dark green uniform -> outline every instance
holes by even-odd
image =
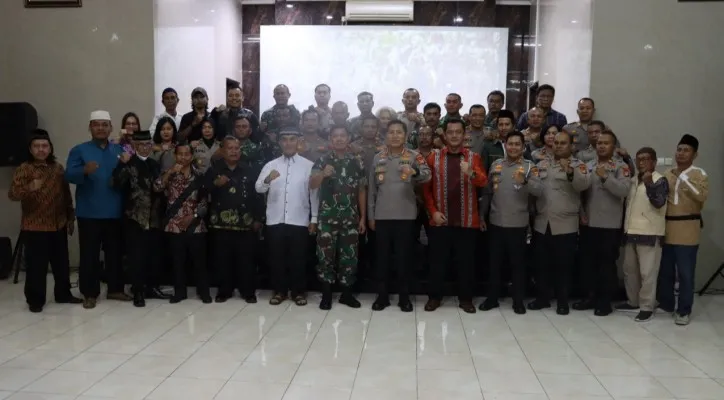
[[[329,141],[318,135],[305,135],[300,138],[298,146],[298,154],[314,163],[320,159],[323,156],[329,154]]]
[[[482,154],[482,159],[484,168],[486,173],[489,173],[491,165],[497,160],[505,158],[505,151],[503,141],[497,140],[493,142],[487,142],[483,145]]]
[[[385,146],[383,141],[379,139],[375,139],[375,140],[371,142],[367,140],[363,139],[359,139],[353,142],[351,146],[354,151],[361,156],[364,163],[365,170],[367,171],[371,168],[373,160],[376,154],[385,149]]]
[[[313,167],[313,174],[322,171],[329,165],[334,167],[334,175],[324,179],[319,190],[319,197],[320,201],[318,219],[317,252],[319,262],[317,270],[320,281],[331,284],[336,281],[347,288],[355,283],[357,264],[357,252],[359,236],[358,227],[360,215],[358,204],[360,187],[366,185],[366,175],[361,157],[348,153],[341,158],[330,152],[316,161]],[[335,264],[339,267],[335,274]]]

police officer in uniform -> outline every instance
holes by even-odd
[[[586,259],[583,264],[582,285],[589,297],[572,305],[575,310],[586,310],[595,309],[594,314],[598,316],[606,316],[612,312],[611,300],[617,281],[617,268],[616,264],[621,234],[625,198],[629,193],[631,182],[629,166],[621,160],[614,158],[616,136],[611,130],[604,130],[596,139],[597,159],[587,163],[588,172],[591,176],[591,185],[584,195],[584,212],[588,223],[587,232],[582,244],[584,250],[582,254]]]
[[[536,299],[527,305],[529,310],[539,310],[550,307],[550,300],[552,296],[550,285],[551,280],[556,283],[557,311],[558,315],[567,315],[569,311],[568,297],[571,269],[574,264],[579,224],[580,194],[589,188],[591,179],[585,164],[571,155],[572,151],[570,135],[564,131],[555,136],[554,147],[554,160],[545,159],[538,162],[539,174],[544,188],[542,196],[538,197],[536,204],[537,213],[534,227],[537,267],[537,278],[536,282],[538,294]]]
[[[593,117],[595,113],[595,104],[593,99],[586,97],[579,100],[577,108],[577,114],[580,120],[563,126],[563,130],[567,132],[571,135],[574,148],[573,154],[582,161],[586,162],[591,160],[583,160],[577,154],[578,152],[587,148],[591,144],[595,147],[595,143],[591,143],[589,141],[590,135],[588,127],[594,122]],[[595,158],[595,149],[594,147],[592,157]],[[601,130],[603,130],[605,126],[601,126]]]
[[[409,296],[410,279],[413,272],[411,260],[413,256],[415,231],[419,231],[419,226],[415,223],[418,214],[415,187],[431,179],[431,172],[423,156],[416,151],[405,148],[407,137],[406,124],[399,120],[394,120],[389,123],[386,138],[386,148],[375,156],[369,172],[368,217],[370,230],[376,231],[376,266],[378,286],[378,295],[371,309],[381,311],[390,305],[388,287],[388,275],[393,266],[397,271],[399,300],[398,305],[403,312],[411,312],[413,308]]]
[[[357,255],[359,235],[364,235],[366,228],[366,176],[362,159],[348,150],[350,138],[345,126],[334,126],[330,132],[333,151],[317,160],[313,167],[313,174],[310,180],[310,188],[320,190],[319,219],[319,231],[317,237],[318,277],[323,284],[322,299],[319,306],[322,310],[331,310],[332,294],[331,285],[336,281],[344,288],[339,302],[353,308],[359,308],[360,304],[352,293],[352,286],[355,282],[358,259]]]
[[[587,124],[585,135],[577,136],[580,137],[586,137],[586,145],[576,152],[576,157],[583,162],[587,163],[596,159],[597,159],[597,150],[596,145],[598,137],[605,130],[605,124],[601,121],[595,120]],[[577,131],[581,128],[574,124],[569,124],[564,130],[570,133],[571,131],[565,129],[572,129]]]
[[[497,160],[492,164],[487,185],[481,200],[481,216],[485,215],[490,205],[490,272],[488,297],[479,307],[483,312],[499,307],[500,273],[506,259],[510,260],[509,264],[512,270],[513,294],[513,309],[516,314],[524,314],[526,310],[523,302],[525,289],[525,254],[529,213],[528,208],[529,196],[539,197],[543,190],[538,170],[534,163],[523,158],[525,147],[525,139],[522,133],[517,131],[508,134],[505,141],[506,151],[506,158]],[[481,218],[481,228],[486,229],[485,220]]]

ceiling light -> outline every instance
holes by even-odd
[[[333,19],[333,16],[332,15],[328,15],[327,14],[326,19],[329,20]]]
[[[295,6],[292,4],[286,4],[286,7],[288,8],[292,8]]]
[[[463,18],[460,16],[458,16],[454,18],[454,22],[458,23],[463,22]]]

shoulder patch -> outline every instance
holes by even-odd
[[[579,163],[578,167],[581,173],[583,174],[587,174],[588,170],[585,164],[581,163]]]
[[[628,166],[629,165],[623,165],[621,166],[621,170],[624,177],[630,177],[631,173],[631,172]]]
[[[538,167],[534,165],[534,166],[531,167],[530,171],[530,175],[536,177],[540,176],[539,175],[539,172]]]

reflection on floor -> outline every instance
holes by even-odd
[[[616,314],[601,319],[578,311],[562,318],[551,311],[514,315],[508,302],[499,310],[471,315],[460,312],[451,298],[436,313],[423,312],[424,298],[417,298],[415,312],[403,314],[394,306],[382,312],[371,312],[372,296],[362,296],[363,308],[355,311],[337,303],[329,313],[317,309],[318,296],[311,296],[310,306],[298,307],[287,302],[278,307],[267,305],[269,293],[260,293],[260,303],[248,306],[238,298],[223,304],[203,305],[198,299],[174,305],[152,299],[144,309],[112,301],[100,301],[96,309],[88,311],[78,306],[48,304],[43,314],[30,314],[24,303],[21,286],[0,282],[0,399],[24,400],[157,399],[190,400],[222,399],[377,400],[482,400],[724,399],[724,296],[697,298],[695,315],[690,326],[676,327],[669,315],[658,314],[650,323],[635,323],[632,315]]]

